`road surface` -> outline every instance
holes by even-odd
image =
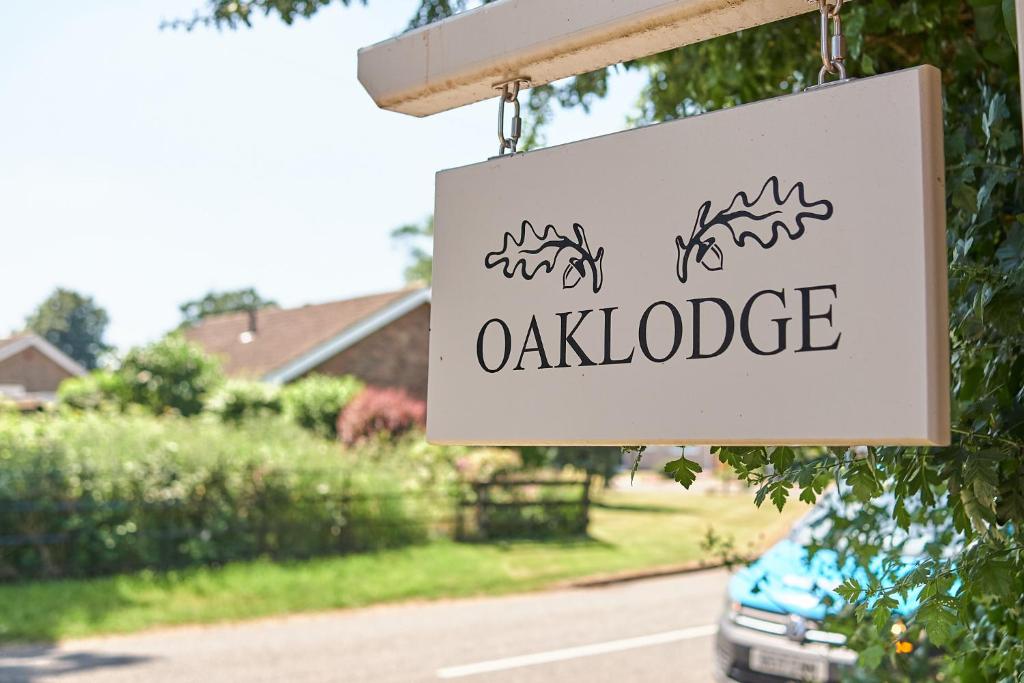
[[[143,634],[72,641],[58,645],[0,649],[0,680],[4,683],[52,682],[71,683],[300,682],[404,683],[448,680],[459,683],[582,682],[703,683],[710,682],[714,625],[721,609],[728,576],[722,569],[597,587],[568,589],[513,596],[387,606],[262,620],[238,624],[154,630]]]

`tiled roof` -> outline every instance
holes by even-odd
[[[230,375],[260,378],[306,355],[372,316],[423,290],[405,289],[398,291],[291,309],[266,308],[256,312],[256,332],[249,337],[250,315],[244,312],[209,317],[185,332],[186,338],[202,346],[207,352],[220,357],[226,372]]]

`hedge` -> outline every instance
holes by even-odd
[[[426,540],[435,520],[451,512],[453,502],[447,492],[454,469],[446,453],[420,443],[391,445],[387,451],[369,453],[343,452],[339,445],[320,439],[282,419],[271,418],[228,426],[210,416],[189,419],[91,412],[30,417],[0,414],[0,580],[104,574],[134,569],[217,563],[254,557],[299,558],[396,546]]]

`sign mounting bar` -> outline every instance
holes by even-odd
[[[358,51],[358,79],[380,108],[422,117],[497,96],[494,86],[518,78],[528,78],[534,86],[779,20],[817,9],[817,2],[806,0],[501,0],[403,34]]]

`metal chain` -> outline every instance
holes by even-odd
[[[498,156],[503,156],[507,153],[516,154],[518,142],[522,133],[521,106],[518,97],[522,86],[529,87],[530,80],[519,78],[496,86],[501,92],[499,97],[498,128],[499,147]],[[510,135],[506,138],[505,131],[505,103],[513,104],[513,112]]]
[[[827,74],[838,75],[840,81],[848,78],[845,64],[846,41],[842,31],[842,25],[840,13],[845,0],[833,0],[832,5],[826,0],[818,0],[820,19],[820,43],[822,66],[819,71],[817,84],[821,85],[825,83]]]

